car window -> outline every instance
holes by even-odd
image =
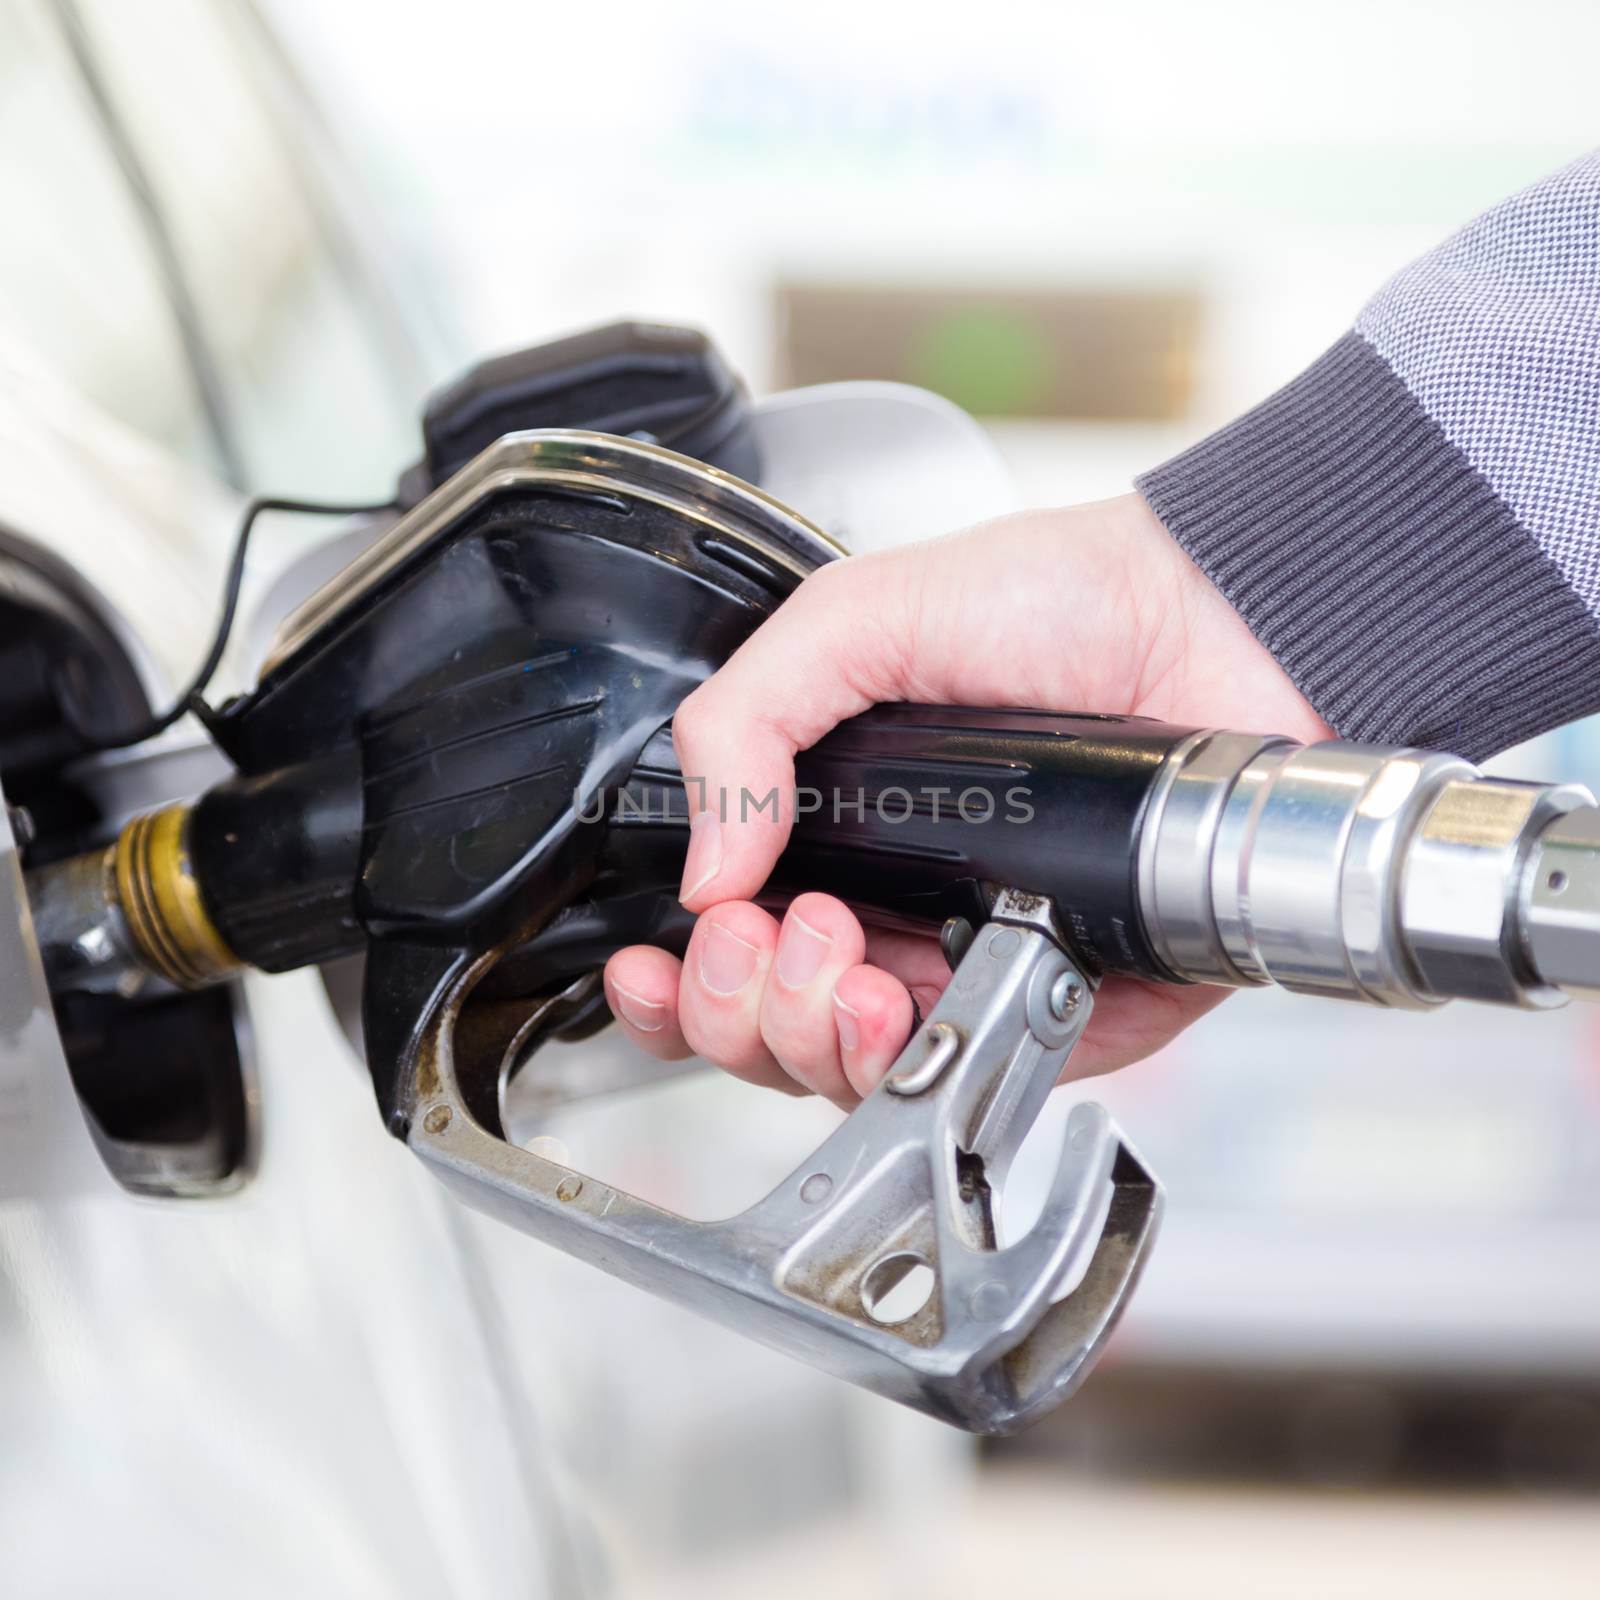
[[[42,366],[115,417],[246,490],[365,497],[383,489],[416,448],[414,417],[430,374],[403,310],[366,260],[355,228],[339,216],[310,114],[246,8],[215,0],[168,0],[160,7],[132,7],[103,0],[0,0],[0,204],[9,223],[0,244],[0,359]]]

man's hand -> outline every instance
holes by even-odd
[[[791,826],[796,757],[841,721],[877,703],[893,701],[1140,714],[1175,722],[1326,739],[1329,731],[1215,588],[1173,542],[1139,495],[1097,504],[1011,516],[941,539],[833,564],[817,571],[677,713],[673,734],[694,813],[680,898],[699,917],[684,961],[640,945],[615,953],[604,973],[608,1000],[629,1038],[664,1060],[699,1053],[748,1080],[849,1104],[872,1088],[909,1037],[914,1001],[928,1011],[949,975],[935,940],[865,929],[842,902],[820,893],[800,895],[779,922],[752,902],[783,849]],[[1152,1052],[1216,1002],[1222,991],[1147,984],[1122,978],[1103,985],[1088,1033],[1072,1059],[1075,1077],[1110,1070]],[[789,808],[774,825],[769,816],[718,818],[718,794],[777,789]]]

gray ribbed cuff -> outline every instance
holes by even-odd
[[[1136,481],[1157,516],[1236,609],[1323,718],[1345,738],[1446,748],[1474,760],[1600,708],[1600,628],[1557,568],[1364,337],[1351,332],[1266,403]]]

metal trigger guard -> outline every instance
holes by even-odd
[[[1101,1107],[1082,1103],[1071,1112],[1059,1166],[1038,1223],[1017,1243],[997,1246],[995,1195],[1093,1009],[1092,987],[1066,953],[1047,901],[1008,889],[971,942],[938,1004],[879,1085],[814,1154],[756,1206],[721,1222],[693,1222],[500,1139],[474,1121],[455,1079],[452,1020],[464,995],[435,1007],[414,1060],[415,1109],[407,1141],[466,1201],[605,1270],[861,1386],[981,1435],[1014,1432],[1069,1395],[1094,1363],[1136,1282],[1161,1211],[1162,1191]]]

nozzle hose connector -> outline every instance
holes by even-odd
[[[1600,813],[1586,788],[1493,779],[1452,755],[1338,742],[1306,746],[1284,739],[1205,730],[1192,735],[1172,750],[1153,786],[1141,830],[1137,867],[1139,904],[1151,944],[1174,975],[1199,982],[1240,986],[1273,982],[1297,991],[1421,1009],[1455,997],[1541,1008],[1600,987]]]
[[[149,969],[181,989],[200,989],[232,973],[241,965],[216,928],[206,908],[186,844],[190,807],[175,805],[135,818],[125,824],[112,848],[110,875],[117,905],[137,952]]]

